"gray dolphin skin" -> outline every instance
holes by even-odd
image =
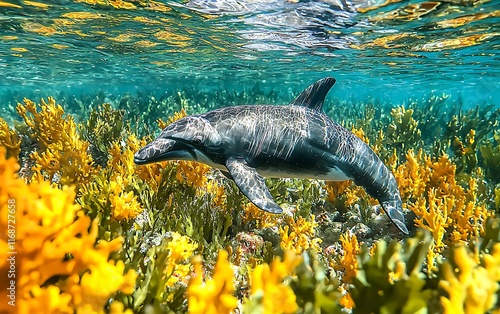
[[[396,180],[391,172],[367,144],[323,113],[323,103],[328,92],[335,83],[335,78],[327,77],[311,85],[287,106],[263,105],[245,105],[220,108],[203,114],[184,117],[168,125],[155,140],[135,153],[134,162],[139,165],[166,160],[187,160],[201,162],[221,170],[226,176],[232,179],[247,198],[262,210],[278,214],[284,212],[274,201],[265,183],[264,177],[317,179],[321,180],[342,181],[351,179],[358,185],[362,186],[369,195],[377,199],[390,219],[403,233],[408,234],[402,209],[402,203]]]

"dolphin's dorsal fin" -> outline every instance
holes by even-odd
[[[311,85],[306,89],[296,98],[289,104],[296,106],[304,106],[309,108],[315,110],[321,111],[323,106],[324,101],[327,94],[336,81],[333,77],[327,77],[318,81]]]

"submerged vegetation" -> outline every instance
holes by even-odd
[[[85,313],[239,313],[481,313],[498,311],[500,303],[500,110],[486,106],[466,110],[442,96],[433,96],[425,100],[411,100],[405,105],[392,108],[372,102],[347,106],[338,102],[330,103],[329,108],[340,106],[348,110],[328,113],[369,144],[392,170],[398,182],[410,227],[411,237],[401,235],[380,210],[378,203],[352,182],[327,182],[292,179],[267,179],[273,198],[286,210],[283,215],[272,215],[256,209],[219,171],[202,164],[183,161],[158,163],[140,166],[133,164],[133,154],[163,127],[189,113],[213,109],[221,104],[274,103],[280,100],[277,93],[259,94],[254,91],[220,93],[212,97],[189,91],[157,99],[146,95],[110,100],[102,96],[82,100],[60,99],[67,111],[52,98],[37,100],[23,99],[10,119],[0,119],[0,229],[8,230],[9,205],[15,204],[16,242],[10,243],[7,231],[0,236],[0,271],[5,275],[9,268],[6,253],[16,250],[16,305],[19,312]],[[10,310],[6,294],[1,294],[0,311]],[[8,281],[2,279],[0,286],[3,292],[8,288]]]

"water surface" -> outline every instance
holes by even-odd
[[[446,94],[455,99],[461,98],[467,106],[488,103],[500,104],[499,77],[500,1],[449,0],[443,1],[353,1],[341,0],[307,1],[262,0],[124,1],[115,0],[37,1],[2,0],[0,6],[0,99],[9,104],[23,95],[45,96],[61,92],[72,94],[103,92],[116,95],[141,92],[157,94],[189,87],[210,93],[220,89],[234,90],[251,89],[258,85],[260,90],[278,90],[284,93],[297,93],[315,80],[332,75],[339,80],[332,93],[333,97],[362,100],[373,97],[396,105],[412,98],[420,98],[430,94]]]

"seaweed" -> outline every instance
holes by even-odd
[[[127,130],[124,123],[124,111],[113,109],[110,104],[105,103],[97,108],[92,108],[92,109],[87,120],[79,125],[79,131],[83,139],[90,143],[90,150],[94,161],[103,168],[107,163],[109,158],[108,151],[110,150],[112,143],[124,137]]]
[[[352,313],[366,313],[370,312],[389,313],[415,313],[427,309],[433,293],[429,288],[422,271],[424,259],[430,243],[430,237],[428,233],[420,232],[416,238],[409,239],[403,244],[393,240],[389,245],[384,241],[377,242],[371,255],[369,249],[364,247],[359,257],[359,269],[353,282],[353,286],[349,292],[356,306]],[[385,291],[381,295],[380,291]]]
[[[411,148],[416,149],[422,147],[421,136],[421,132],[419,126],[419,122],[413,118],[413,109],[407,109],[403,106],[391,110],[392,121],[389,125],[387,129],[386,142],[388,146],[396,149],[397,156],[401,159],[404,157],[404,152]]]
[[[482,289],[479,283],[485,282],[485,297],[481,310],[488,311],[498,305],[500,279],[496,277],[500,248],[498,216],[500,206],[498,110],[488,107],[462,111],[459,101],[449,103],[445,96],[431,96],[427,99],[408,101],[408,107],[393,108],[373,99],[362,102],[333,100],[326,104],[327,111],[373,148],[393,172],[399,185],[408,220],[413,220],[412,237],[404,238],[390,227],[377,202],[351,182],[327,182],[297,179],[270,179],[266,181],[273,197],[286,211],[281,215],[272,215],[259,210],[219,171],[202,164],[185,161],[171,161],[138,166],[133,163],[134,153],[169,123],[189,113],[213,109],[222,105],[289,102],[278,91],[257,87],[242,90],[200,91],[190,87],[155,95],[147,92],[120,96],[101,94],[75,97],[60,93],[62,107],[51,98],[39,104],[26,100],[18,106],[19,116],[7,117],[0,125],[0,174],[7,185],[36,193],[39,204],[50,204],[56,211],[43,219],[64,219],[76,232],[63,233],[68,244],[86,240],[86,250],[97,249],[104,258],[99,265],[111,268],[121,286],[114,286],[100,296],[99,311],[166,312],[170,313],[207,312],[209,308],[222,312],[272,312],[274,308],[284,312],[318,313],[411,312],[465,310],[472,306],[467,289]],[[62,307],[76,312],[79,308],[69,291],[86,291],[89,274],[101,272],[87,267],[79,274],[55,276],[42,266],[37,272],[50,275],[50,279],[38,282],[18,299],[22,304],[36,304],[49,293],[58,300],[69,300]],[[7,200],[13,196],[21,204],[23,196],[2,188],[0,210],[7,210]],[[61,245],[72,253],[57,261],[64,263],[82,259],[74,250]],[[40,265],[47,264],[42,246],[32,246]],[[36,227],[44,221],[34,215],[22,218]],[[21,165],[21,178],[15,177],[16,161]],[[333,111],[332,103],[346,109]],[[55,231],[50,228],[33,228],[45,232]],[[483,281],[471,280],[475,275]]]
[[[494,185],[500,183],[500,131],[495,130],[493,135],[491,139],[487,140],[484,144],[479,147],[480,155],[479,162],[485,171],[485,175],[491,180]]]

